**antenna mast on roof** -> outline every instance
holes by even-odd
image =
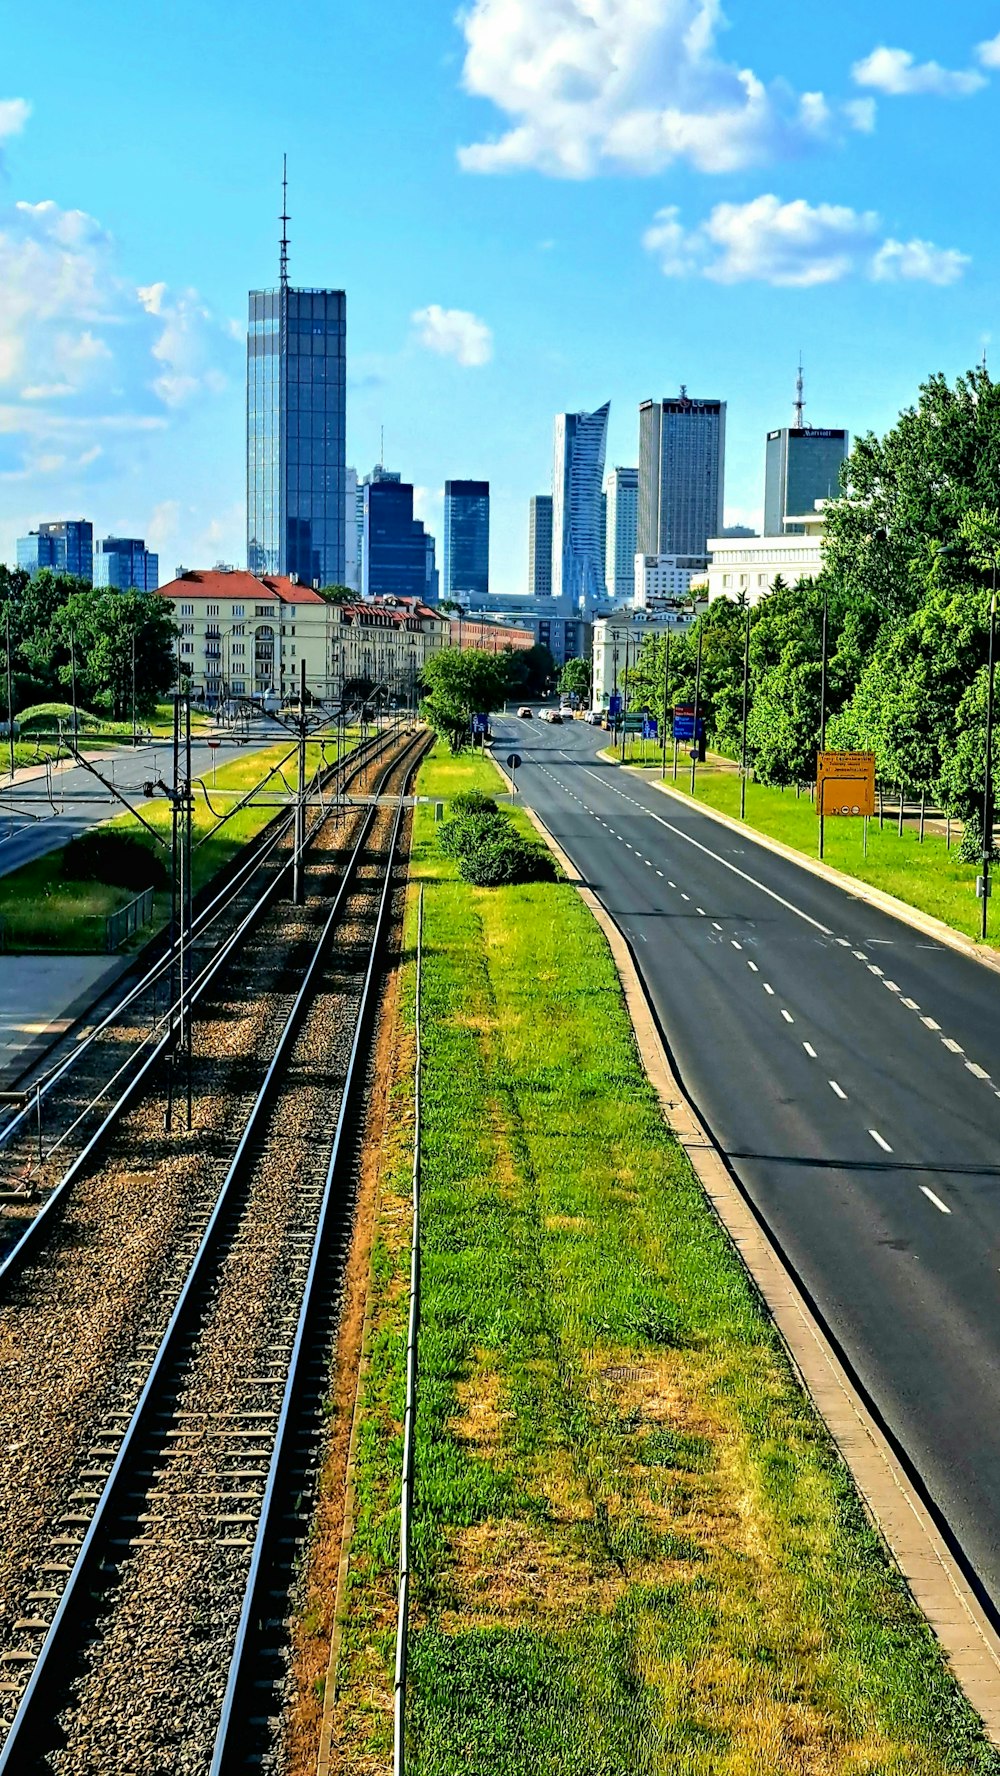
[[[288,247],[287,224],[289,219],[287,211],[287,153],[283,157],[283,205],[280,220],[282,224],[282,234],[280,246],[280,286],[283,291],[288,289]]]
[[[804,378],[802,357],[800,353],[796,390],[796,399],[794,405],[794,424],[796,429],[804,429],[804,412],[806,403],[804,397]]]

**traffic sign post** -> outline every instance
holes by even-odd
[[[216,785],[217,751],[221,743],[218,739],[208,739],[208,745],[213,754],[212,762],[213,770],[213,789]]]
[[[516,797],[516,772],[520,768],[522,761],[521,756],[516,753],[512,753],[507,756],[506,762],[511,774],[511,787],[512,797]]]
[[[825,816],[862,818],[863,854],[867,858],[868,820],[875,814],[875,754],[862,752],[821,751],[817,756],[817,781],[816,804],[821,839]]]

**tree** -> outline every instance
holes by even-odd
[[[581,703],[589,702],[591,691],[591,662],[581,657],[577,657],[567,661],[560,674],[559,681],[560,694],[578,697]]]
[[[881,440],[870,433],[858,439],[841,472],[845,496],[828,507],[825,560],[834,580],[857,600],[868,599],[886,616],[906,615],[922,601],[930,550],[954,542],[966,513],[993,505],[1000,480],[1000,387],[982,367],[959,377],[953,388],[940,373],[922,384],[918,405],[905,411]]]
[[[120,721],[131,716],[134,686],[136,715],[150,716],[158,700],[174,683],[177,676],[176,630],[170,606],[155,592],[88,591],[70,596],[52,624],[50,635],[61,643],[62,662],[57,670],[64,689],[71,683],[70,635],[75,649],[78,698],[85,705]]]
[[[347,586],[340,584],[330,584],[319,589],[319,596],[329,603],[335,605],[341,605],[357,601],[359,594]]]
[[[535,644],[527,649],[504,648],[502,656],[507,662],[507,696],[512,699],[546,695],[555,673],[555,663],[549,648],[543,644]]]
[[[508,665],[504,656],[481,650],[464,650],[445,648],[431,655],[425,663],[421,676],[421,687],[424,694],[421,710],[436,732],[447,738],[451,751],[458,752],[470,743],[471,718],[474,713],[489,713],[500,707],[507,697]]]

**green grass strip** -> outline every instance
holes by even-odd
[[[789,1368],[769,1321],[664,1120],[642,1069],[614,967],[598,927],[568,883],[482,891],[461,884],[437,846],[433,808],[415,814],[414,873],[425,885],[424,1246],[415,1536],[417,1595],[411,1669],[411,1776],[766,1776],[789,1771],[921,1776],[1000,1772],[1000,1764],[861,1509],[850,1478]],[[361,1541],[369,1595],[392,1569],[401,1347],[398,1324],[388,1335],[363,1456],[372,1511]],[[354,1640],[353,1659],[368,1658],[369,1695],[391,1670],[391,1625],[383,1609]],[[483,763],[434,758],[418,784],[425,795],[482,782]],[[377,1757],[370,1739],[344,1769],[384,1769],[385,1734]]]

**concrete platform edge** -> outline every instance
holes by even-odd
[[[677,790],[658,779],[644,778],[657,790],[689,807],[693,806],[719,824],[845,891],[854,898],[867,903],[988,968],[1000,973],[1000,951],[974,943],[934,916],[925,913],[892,895],[816,859],[811,858],[767,834]],[[601,755],[608,762],[621,764],[605,750]]]
[[[967,1580],[782,1259],[732,1179],[712,1139],[679,1086],[626,938],[534,810],[524,810],[598,923],[607,940],[624,991],[643,1065],[659,1099],[666,1121],[689,1158],[709,1200],[768,1309],[795,1370],[828,1429],[872,1519],[943,1650],[952,1671],[994,1745],[1000,1746],[1000,1640]]]

